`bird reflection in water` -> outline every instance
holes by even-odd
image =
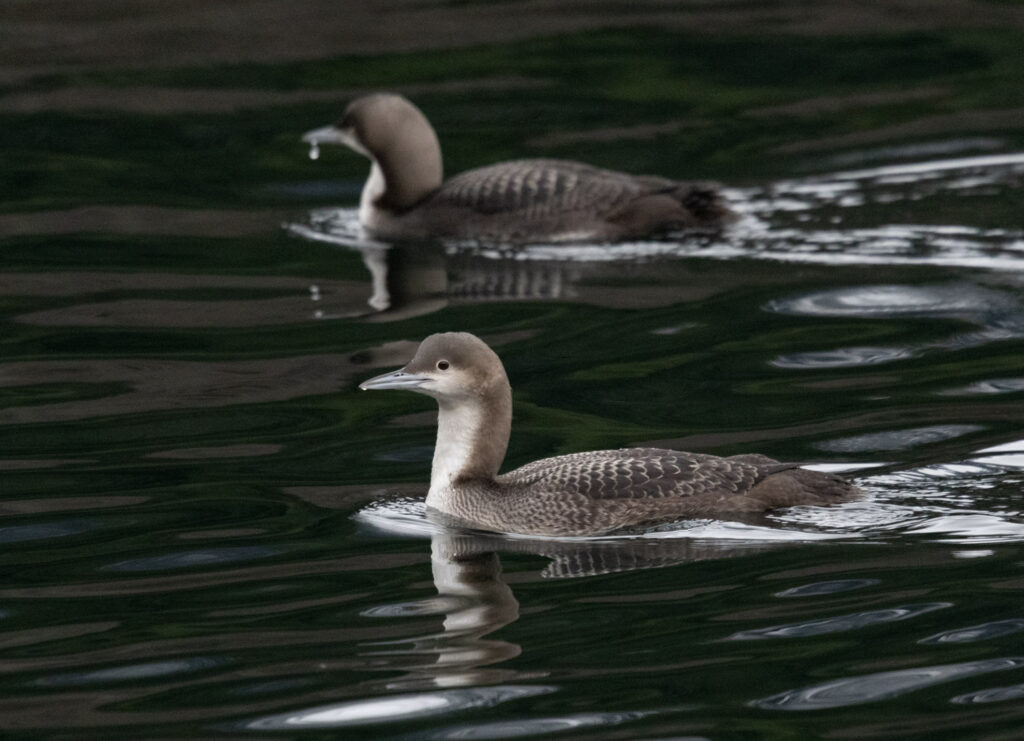
[[[369,649],[361,654],[373,658],[376,668],[406,670],[408,674],[387,683],[388,689],[423,689],[433,687],[457,687],[496,683],[541,676],[492,667],[520,655],[522,649],[518,644],[486,636],[519,618],[519,604],[508,585],[501,577],[501,566],[496,552],[460,552],[452,550],[452,540],[441,535],[432,538],[431,551],[432,573],[438,597],[417,602],[382,606],[363,612],[364,616],[393,617],[400,614],[421,616],[428,612],[444,614],[441,632],[393,641],[385,641],[362,644]]]
[[[428,243],[396,243],[391,245],[369,244],[350,247],[359,252],[370,278],[370,295],[366,302],[370,310],[341,305],[332,311],[329,301],[318,293],[313,299],[319,302],[317,318],[364,318],[370,321],[397,321],[435,312],[453,303],[499,300],[547,300],[576,298],[573,285],[585,272],[580,266],[556,261],[521,261],[510,257],[493,259],[465,252],[448,255],[441,245]]]
[[[693,561],[742,555],[788,544],[784,543],[652,537],[554,540],[502,536],[438,526],[431,533],[431,568],[438,597],[414,602],[382,605],[363,612],[365,617],[444,615],[441,632],[397,640],[364,643],[363,656],[373,657],[375,668],[406,671],[405,675],[386,683],[388,690],[401,690],[460,687],[525,681],[546,676],[545,672],[524,672],[496,666],[520,655],[521,646],[492,635],[520,618],[520,604],[502,574],[499,552],[538,555],[551,560],[538,574],[539,578],[574,578],[667,566]]]
[[[329,296],[315,292],[318,319],[363,318],[369,321],[395,321],[428,314],[453,304],[504,301],[576,301],[613,308],[633,309],[702,299],[733,287],[736,278],[727,265],[720,271],[703,266],[698,276],[686,261],[645,260],[639,246],[594,245],[577,248],[563,246],[529,253],[512,247],[430,242],[383,242],[372,238],[358,223],[353,209],[323,209],[311,212],[304,221],[284,224],[291,235],[359,253],[370,278],[370,294],[363,305],[354,304],[349,296]],[[686,239],[692,248],[709,242],[711,235],[694,235]],[[646,287],[642,293],[623,281],[624,274]],[[766,280],[757,274],[748,280],[757,283]]]

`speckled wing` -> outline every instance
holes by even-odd
[[[679,185],[673,181],[655,177],[641,177],[597,168],[577,162],[546,159],[534,159],[506,162],[464,172],[449,179],[431,199],[436,204],[472,209],[485,214],[520,213],[525,217],[540,219],[576,211],[608,213],[640,195],[661,191],[670,191]]]
[[[580,453],[551,458],[529,464],[499,477],[507,483],[578,494],[591,500],[629,500],[667,498],[686,498],[713,493],[725,495],[745,493],[770,473],[792,467],[762,456],[741,456],[726,458],[661,449],[636,448]]]

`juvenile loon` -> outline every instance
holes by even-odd
[[[444,182],[440,144],[431,125],[422,112],[408,100],[396,94],[378,93],[358,98],[350,103],[339,123],[307,132],[302,138],[311,145],[311,155],[323,143],[341,143],[372,160],[370,174],[362,192],[358,216],[362,225],[376,236],[394,239],[451,239],[507,243],[594,241],[617,241],[691,229],[714,230],[733,217],[714,186],[604,170],[576,162],[552,159],[532,159],[504,162],[464,172]]]
[[[716,456],[652,448],[637,448],[584,452],[543,459],[499,475],[511,431],[512,405],[511,388],[500,358],[478,337],[462,332],[435,334],[423,340],[411,361],[398,371],[377,376],[360,384],[361,389],[406,389],[434,397],[439,405],[438,430],[426,505],[481,529],[537,535],[572,536],[604,534],[626,527],[722,513],[757,512],[788,505],[832,503],[855,497],[859,489],[833,476],[778,462],[761,455]]]

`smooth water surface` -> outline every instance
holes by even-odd
[[[0,89],[1,144],[9,166],[0,217],[0,734],[9,739],[546,738],[587,739],[1018,738],[1024,716],[1024,162],[1015,3],[983,3],[994,27],[967,28],[905,9],[905,29],[807,26],[804,6],[777,10],[778,35],[750,36],[760,20],[742,3],[725,10],[707,37],[667,24],[654,30],[582,23],[504,40],[482,33],[484,3],[421,7],[427,26],[460,11],[481,42],[444,51],[326,52],[308,23],[315,59],[183,56],[164,66],[125,49],[69,68],[60,45],[46,74],[29,51]],[[575,450],[648,444],[719,454],[758,452],[854,476],[866,496],[835,508],[794,508],[736,521],[681,521],[643,532],[589,539],[541,539],[455,530],[431,517],[423,505],[434,439],[433,401],[413,394],[358,392],[359,381],[404,363],[425,334],[451,329],[479,333],[503,356],[514,388],[516,414],[506,467]],[[721,234],[609,246],[387,245],[362,234],[354,214],[366,162],[328,147],[311,163],[299,134],[336,118],[341,102],[365,85],[405,89],[437,124],[451,172],[514,155],[574,157],[621,169],[723,179],[740,220]],[[173,41],[177,15],[147,20]]]

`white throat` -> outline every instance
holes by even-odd
[[[485,434],[483,409],[479,405],[467,403],[440,406],[439,410],[437,440],[434,453],[427,504],[437,509],[446,509],[441,503],[450,489],[453,481],[467,470],[472,457],[480,452],[479,436]]]
[[[376,160],[372,159],[370,174],[362,190],[359,209],[359,220],[363,225],[373,227],[379,210],[375,203],[385,193],[387,186],[383,172]]]

